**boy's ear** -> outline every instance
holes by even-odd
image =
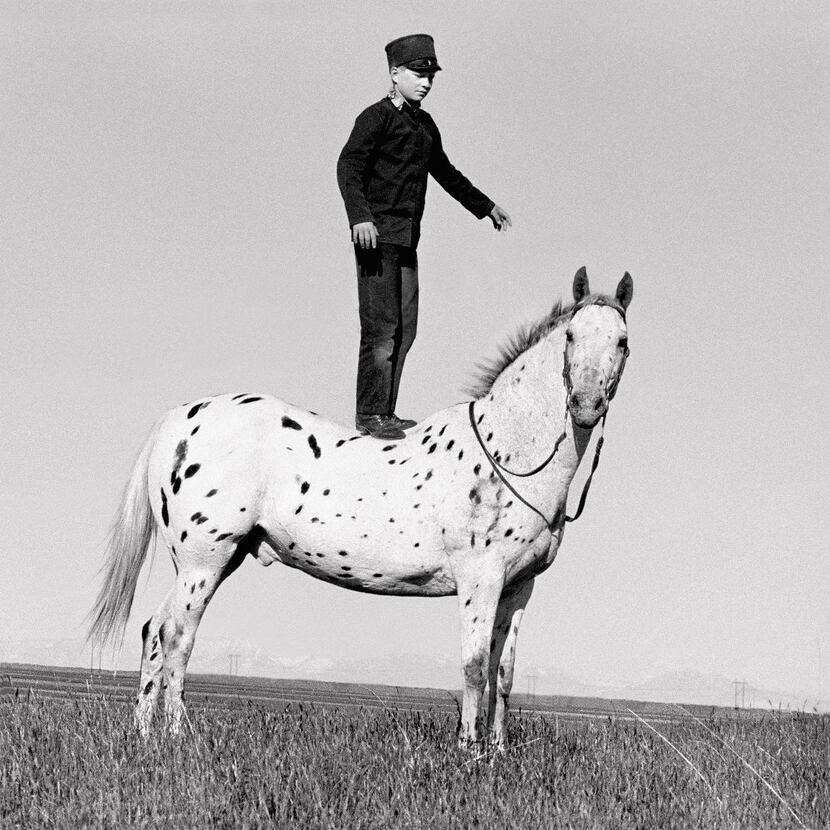
[[[583,266],[576,272],[573,283],[573,293],[574,301],[577,303],[590,293],[589,285],[586,268]]]

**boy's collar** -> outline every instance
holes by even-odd
[[[399,111],[403,111],[405,107],[414,111],[418,110],[420,106],[416,106],[406,101],[406,99],[393,87],[389,92],[387,96],[392,103]]]

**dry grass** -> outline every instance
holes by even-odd
[[[830,722],[825,718],[775,714],[752,720],[687,720],[658,724],[660,736],[644,723],[631,720],[564,720],[513,718],[510,737],[517,748],[504,755],[474,761],[454,745],[455,716],[439,711],[424,713],[377,709],[348,712],[295,704],[279,712],[258,709],[192,711],[190,731],[176,740],[160,734],[143,743],[132,731],[130,707],[100,699],[78,697],[69,701],[19,700],[0,704],[0,827],[193,827],[410,828],[662,828],[687,827],[760,828],[827,827],[830,823]],[[749,763],[763,780],[748,772]]]

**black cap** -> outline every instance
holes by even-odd
[[[387,44],[385,48],[389,67],[398,66],[403,66],[419,72],[435,72],[441,70],[436,58],[433,38],[427,34],[414,34],[398,38]]]

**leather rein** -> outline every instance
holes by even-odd
[[[553,460],[566,434],[565,428],[557,439],[548,457],[536,467],[526,472],[513,471],[501,464],[490,452],[482,439],[474,414],[475,401],[470,401],[468,407],[469,420],[474,434],[481,448],[499,479],[518,500],[542,518],[549,531],[553,532],[558,521],[559,513],[550,520],[536,507],[526,500],[505,477],[504,473],[518,477],[530,477],[539,473]],[[576,513],[572,516],[565,516],[566,523],[576,521],[582,515],[594,474],[598,466],[601,451],[604,441],[604,428],[608,410],[607,406],[601,422],[601,433],[597,442],[590,472],[580,497]],[[572,388],[566,343],[563,359],[563,378],[566,390],[565,413],[566,421]],[[613,384],[609,384],[608,393],[608,407],[615,394],[630,351],[626,344],[623,354],[621,365]],[[583,306],[574,307],[573,315]],[[621,313],[624,321],[626,315],[613,305]]]

